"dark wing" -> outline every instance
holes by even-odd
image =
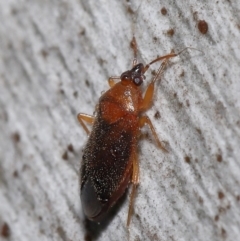
[[[100,118],[95,122],[86,147],[83,154],[82,179],[82,186],[86,180],[90,178],[96,192],[97,196],[101,201],[106,202],[110,199],[112,194],[116,191],[123,180],[124,174],[128,166],[131,154],[133,149],[136,144],[136,137],[134,129],[134,123],[129,123],[129,118],[122,118],[110,125]]]

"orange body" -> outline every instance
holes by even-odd
[[[110,207],[112,207],[119,197],[121,197],[131,180],[133,164],[133,159],[136,152],[138,138],[139,128],[138,124],[139,120],[139,104],[142,100],[142,94],[136,86],[130,85],[126,86],[119,82],[102,95],[96,108],[96,118],[86,147],[83,154],[83,165],[81,173],[82,178],[81,183],[81,198],[84,212],[88,218],[95,221],[100,219]]]

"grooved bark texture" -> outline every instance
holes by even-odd
[[[101,92],[108,89],[107,80],[110,75],[118,75],[130,68],[133,55],[129,45],[134,31],[139,47],[138,58],[146,64],[158,56],[192,46],[204,52],[189,49],[179,56],[171,60],[163,76],[156,86],[153,106],[147,113],[152,121],[161,140],[165,141],[170,153],[166,154],[158,149],[148,128],[143,128],[146,138],[141,138],[139,144],[140,182],[130,229],[130,240],[158,240],[199,241],[239,240],[240,232],[240,71],[240,1],[142,1],[140,8],[138,1],[88,1],[0,0],[0,181],[0,241],[5,235],[16,241],[39,240],[97,240],[106,241],[127,240],[126,222],[128,207],[128,196],[124,199],[116,211],[108,221],[100,225],[85,222],[79,198],[79,172],[81,156],[87,137],[75,118],[78,112],[92,114]],[[143,90],[149,82],[153,73],[160,66],[159,62],[150,67]],[[3,232],[4,224],[8,224],[9,233]],[[206,29],[203,20],[208,24],[208,30],[204,35]],[[137,14],[132,12],[138,8]]]

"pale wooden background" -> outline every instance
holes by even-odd
[[[0,0],[0,165],[0,226],[5,222],[10,226],[10,240],[24,241],[29,240],[100,240],[104,241],[126,240],[126,222],[128,203],[126,199],[106,225],[92,225],[84,221],[79,198],[78,170],[80,166],[81,152],[88,138],[76,120],[76,113],[81,112],[91,114],[102,91],[108,89],[107,78],[112,75],[119,75],[131,66],[132,54],[129,45],[133,32],[134,18],[138,15],[134,31],[139,45],[140,59],[146,63],[159,55],[163,55],[173,50],[178,51],[189,45],[202,50],[204,54],[191,50],[172,60],[156,90],[154,106],[147,112],[155,126],[160,138],[166,142],[170,151],[168,155],[157,149],[148,129],[144,128],[144,134],[149,133],[149,138],[141,139],[139,151],[141,177],[131,227],[130,240],[176,240],[180,241],[207,240],[240,240],[240,45],[240,1],[151,1],[143,0],[137,14],[131,14],[140,4],[136,1],[81,1]],[[209,29],[206,35],[200,33],[197,27],[198,20],[205,20],[208,24]],[[146,83],[151,79],[151,71],[148,72]],[[166,16],[161,13],[163,6],[167,11]],[[153,118],[158,110],[161,118]],[[167,34],[170,29],[174,30],[173,36]],[[155,64],[151,70],[156,70],[159,65]]]

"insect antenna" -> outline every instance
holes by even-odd
[[[184,52],[188,49],[191,49],[196,50],[200,52],[204,53],[204,52],[198,49],[191,47],[187,47],[183,49],[180,52],[176,53],[173,52],[173,51],[169,54],[162,56],[159,57],[155,59],[148,64],[144,67],[144,72],[143,70],[144,74],[154,62],[155,63],[161,60],[165,60],[161,65],[156,74],[154,77],[153,82],[155,82],[163,72],[166,66],[169,59],[174,57],[178,56]]]

